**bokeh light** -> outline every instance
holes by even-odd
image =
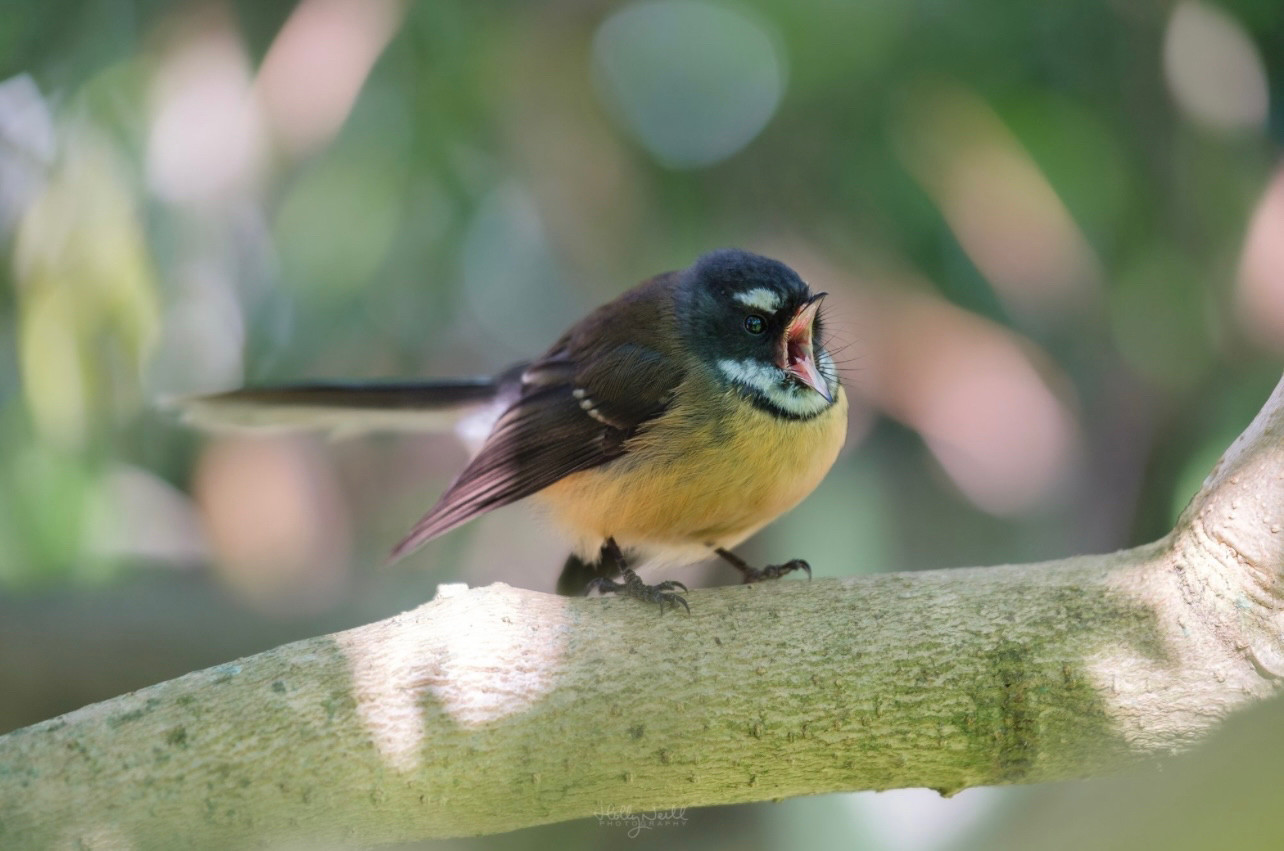
[[[1012,333],[934,298],[922,296],[892,297],[868,304],[867,310],[877,315],[877,336],[870,340],[871,355],[867,369],[853,381],[857,389],[868,393],[880,408],[917,430],[950,479],[979,509],[998,514],[1010,514],[1044,507],[1051,498],[1066,495],[1081,448],[1074,416],[1052,386],[1067,387],[1064,376],[1054,376],[1052,364],[1031,359],[1033,348]]]
[[[233,199],[252,191],[263,170],[267,153],[262,119],[252,94],[250,62],[229,13],[222,6],[208,5],[176,18],[151,83],[152,121],[149,134],[147,164],[150,188],[162,199],[173,202],[199,203]]]
[[[1257,345],[1276,351],[1284,351],[1284,169],[1277,172],[1264,193],[1250,223],[1241,258],[1236,293],[1237,315],[1249,338]]]
[[[1260,127],[1266,119],[1269,102],[1268,84],[1264,64],[1252,39],[1239,22],[1220,6],[1199,2],[1183,2],[1175,5],[1165,33],[1164,48],[1164,67],[1165,77],[1173,97],[1187,115],[1199,122],[1220,130],[1234,130]]]
[[[194,490],[219,574],[240,594],[270,609],[326,608],[342,590],[350,569],[350,536],[342,497],[329,464],[310,444],[287,438],[255,440],[223,440],[212,443],[202,455],[195,473]]]
[[[1026,317],[1048,321],[1091,303],[1100,285],[1099,265],[1094,253],[1045,176],[995,114],[976,94],[954,86],[924,86],[912,93],[897,131],[902,159],[937,205],[969,258],[989,280],[1010,311]]]
[[[21,74],[0,83],[0,142],[11,154],[0,158],[0,234],[8,232],[42,185],[45,172],[52,162],[55,154],[55,134],[52,115],[33,78],[27,74]]]
[[[743,149],[763,128],[774,113],[784,90],[785,65],[772,32],[744,6],[700,0],[646,0],[629,5],[604,21],[593,40],[594,62],[602,87],[618,110],[625,127],[662,163],[679,169],[712,165]]]
[[[281,145],[296,156],[315,150],[333,138],[348,117],[376,60],[399,27],[404,10],[403,0],[304,0],[291,13],[263,59],[256,84],[258,97],[268,121]]]

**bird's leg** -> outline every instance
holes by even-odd
[[[603,593],[608,591],[648,602],[656,602],[660,604],[660,612],[663,613],[666,604],[675,608],[680,604],[689,612],[689,606],[684,598],[673,590],[680,588],[683,592],[688,590],[684,584],[676,581],[664,581],[654,585],[647,585],[628,565],[624,555],[614,539],[609,537],[601,547],[600,564],[604,572],[617,573],[621,575],[622,581],[616,581],[603,574],[589,583],[589,590],[596,588]]]
[[[715,552],[721,557],[741,572],[745,584],[768,579],[777,579],[786,574],[798,570],[805,570],[810,580],[811,576],[811,566],[805,560],[793,559],[781,565],[771,565],[761,568],[752,567],[742,559],[731,551],[721,548],[716,548]]]
[[[557,581],[556,590],[557,594],[570,597],[587,595],[593,582],[600,577],[600,561],[587,562],[572,553],[567,559]]]
[[[587,561],[573,553],[568,556],[558,580],[556,588],[558,594],[565,596],[584,596],[599,586],[599,580],[608,580],[613,579],[620,574],[620,565],[625,559],[617,546],[611,553],[607,553],[605,544],[597,559]]]

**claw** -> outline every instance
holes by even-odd
[[[675,593],[663,593],[661,596],[663,601],[669,602],[672,607],[676,609],[676,604],[681,604],[690,615],[690,608],[687,602],[682,596]],[[662,602],[660,611],[663,615],[664,608]]]
[[[658,603],[660,615],[664,612],[666,604],[675,609],[679,603],[690,613],[690,607],[682,595],[672,592],[673,588],[681,588],[684,592],[689,590],[684,584],[675,580],[667,580],[654,585],[646,585],[636,573],[626,566],[622,566],[623,582],[604,577],[597,577],[588,584],[586,591],[596,590],[600,593],[610,592],[649,602]]]
[[[781,574],[797,570],[802,570],[806,572],[809,582],[812,577],[812,571],[808,562],[800,559],[794,559],[781,566]]]
[[[585,594],[596,590],[600,593],[614,592],[623,589],[624,585],[606,577],[596,577],[589,582],[585,589]]]
[[[810,566],[804,559],[793,559],[781,565],[769,565],[763,568],[756,568],[751,566],[738,556],[727,550],[719,548],[714,551],[741,572],[743,585],[767,579],[777,579],[786,574],[798,570],[802,570],[806,572],[810,581],[812,574]]]

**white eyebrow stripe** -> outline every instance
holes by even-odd
[[[734,294],[733,298],[744,305],[770,313],[775,312],[781,305],[780,295],[771,289],[760,287]]]

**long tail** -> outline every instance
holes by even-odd
[[[223,393],[166,400],[164,406],[177,411],[184,422],[209,430],[302,431],[322,431],[337,437],[376,431],[450,431],[472,412],[484,417],[485,410],[501,400],[518,370],[510,370],[495,377],[411,382],[368,383],[358,382],[332,382],[240,389]]]

